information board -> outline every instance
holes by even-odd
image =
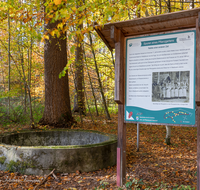
[[[125,89],[125,121],[131,122],[172,124],[191,125],[195,125],[195,79],[196,45],[196,30],[189,30],[191,31],[186,31],[155,35],[132,38],[126,38],[126,66]]]

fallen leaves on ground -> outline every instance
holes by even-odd
[[[166,131],[165,126],[153,126],[141,124],[140,127],[140,147],[139,152],[136,152],[137,128],[135,124],[126,124],[127,132],[127,181],[126,186],[134,189],[133,185],[135,181],[142,181],[141,185],[137,187],[141,189],[149,188],[154,189],[162,186],[163,183],[168,190],[183,185],[190,185],[190,187],[196,188],[197,176],[197,129],[190,127],[172,127],[172,134],[171,141],[172,145],[165,145],[165,139]],[[48,177],[47,181],[37,189],[54,189],[77,190],[96,189],[119,189],[116,185],[116,166],[93,172],[81,173],[79,170],[74,173],[56,174],[59,179],[57,182],[53,176]],[[4,171],[0,171],[0,189],[28,189],[32,190],[43,178],[45,176],[33,176],[35,175],[28,176],[17,173],[11,173]],[[107,133],[116,134],[117,136],[117,115],[112,115],[112,120],[108,121],[103,117],[96,117],[96,119],[93,123],[89,116],[83,118],[83,123],[74,128],[78,128],[90,130],[95,130]],[[0,129],[2,133],[10,131],[19,130],[28,126],[21,127],[12,125],[14,126],[8,128],[2,127]],[[50,130],[48,126],[46,130]],[[125,185],[122,189],[126,189]]]

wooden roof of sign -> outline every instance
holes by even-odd
[[[99,36],[100,36],[109,49],[111,50],[115,48],[115,41],[113,37],[114,33],[114,29],[120,29],[125,37],[142,35],[143,34],[148,34],[152,33],[169,31],[181,29],[185,29],[189,28],[196,27],[196,20],[198,17],[198,12],[200,12],[200,7],[199,8],[189,10],[170,13],[155,16],[140,18],[136,18],[136,19],[118,22],[106,24],[102,27],[94,23],[94,27]]]

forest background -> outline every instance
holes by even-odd
[[[117,109],[117,105],[114,101],[115,52],[109,50],[101,40],[94,30],[93,23],[95,22],[102,26],[106,23],[121,21],[173,12],[200,7],[200,2],[195,0],[91,0],[93,1],[51,0],[42,1],[36,0],[20,0],[16,1],[12,0],[1,0],[0,3],[0,100],[0,118],[1,132],[7,131],[18,130],[22,126],[37,125],[43,115],[45,107],[44,56],[44,42],[49,40],[49,36],[60,38],[65,32],[67,50],[66,54],[67,60],[67,65],[62,69],[57,77],[61,78],[68,74],[69,80],[69,87],[70,103],[74,118],[78,123],[102,121],[106,124],[107,120],[116,121]],[[45,26],[51,19],[51,23],[57,23],[54,28],[46,31]],[[192,176],[192,182],[196,180],[195,166],[188,175]],[[111,132],[116,134],[116,129],[111,125]],[[126,185],[133,185],[133,180],[132,182]],[[179,146],[175,142],[173,146]],[[46,128],[49,126],[44,126],[41,128]],[[99,126],[96,130],[101,130]],[[130,152],[130,158],[133,156]],[[147,127],[143,127],[148,131]],[[97,118],[104,118],[103,120]],[[151,128],[151,131],[155,128]]]
[[[200,7],[199,2],[194,0],[142,0],[128,1],[130,0],[110,1],[99,0],[87,1],[61,1],[59,0],[42,2],[40,1],[17,1],[9,0],[7,1],[0,1],[0,17],[1,21],[0,26],[0,123],[6,125],[10,123],[30,123],[33,119],[36,124],[42,116],[44,108],[44,41],[49,39],[48,33],[59,38],[62,32],[66,32],[67,50],[67,65],[60,74],[59,78],[63,76],[68,69],[69,81],[69,87],[71,105],[71,109],[80,114],[81,110],[94,115],[105,114],[110,120],[110,113],[117,113],[117,106],[114,100],[114,77],[115,53],[107,48],[95,32],[93,28],[93,23],[96,22],[102,26],[106,23],[119,21],[161,14]],[[51,31],[44,31],[44,26],[47,21],[43,18],[45,14],[54,22],[60,21],[57,27],[51,29]],[[43,8],[46,7],[46,14]]]

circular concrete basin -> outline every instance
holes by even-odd
[[[47,174],[55,168],[55,172],[64,173],[69,173],[74,172],[78,170],[82,172],[87,172],[105,168],[116,164],[116,159],[117,139],[115,135],[107,134],[96,131],[75,130],[63,129],[57,130],[45,131],[22,131],[24,132],[6,134],[0,137],[0,170],[8,170],[14,172],[19,172],[25,174],[29,174],[42,175]]]

